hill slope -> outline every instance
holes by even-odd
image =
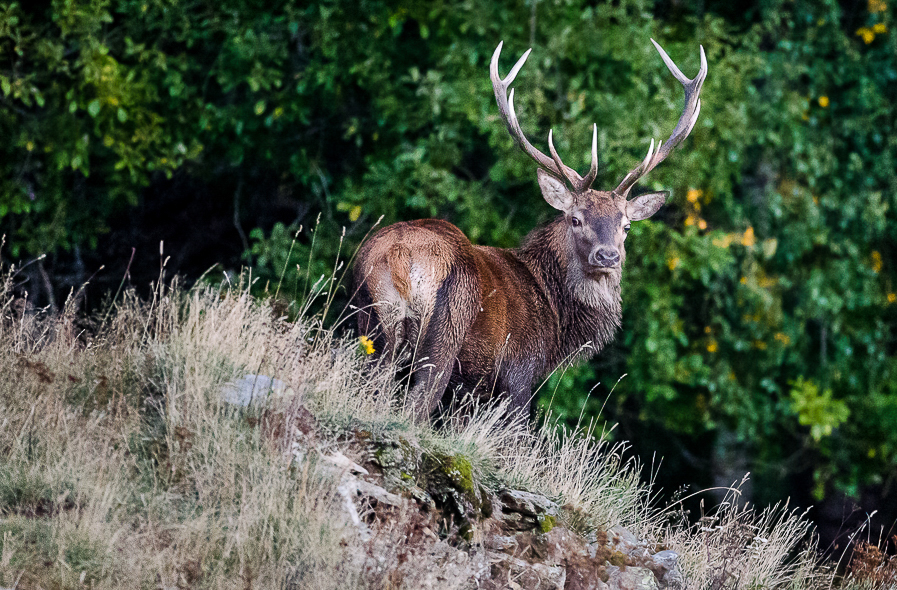
[[[504,408],[469,405],[447,415],[439,428],[412,424],[402,406],[402,383],[354,339],[322,326],[319,317],[304,313],[294,322],[276,317],[270,306],[249,296],[243,284],[183,290],[175,284],[157,287],[149,302],[126,293],[103,318],[81,318],[71,305],[54,317],[13,296],[9,275],[0,290],[0,544],[0,585],[18,588],[620,588],[829,588],[832,574],[819,566],[804,519],[782,507],[758,513],[729,503],[694,527],[681,523],[674,510],[652,508],[650,492],[639,484],[638,466],[621,458],[622,447],[584,431],[571,433],[545,420],[541,428],[502,418]]]

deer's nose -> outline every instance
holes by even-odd
[[[589,258],[589,262],[594,266],[608,268],[618,266],[620,261],[620,253],[616,248],[607,246],[599,246],[594,249]]]

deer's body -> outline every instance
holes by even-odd
[[[458,228],[448,222],[432,219],[398,223],[381,230],[364,245],[355,268],[355,282],[362,286],[358,296],[362,306],[359,323],[362,333],[375,335],[375,347],[392,353],[406,346],[415,351],[416,359],[426,377],[416,382],[412,395],[427,407],[422,413],[431,413],[439,399],[439,395],[426,396],[426,390],[460,386],[467,391],[508,392],[514,407],[527,407],[534,380],[539,379],[571,355],[591,356],[611,340],[620,323],[621,311],[619,278],[609,275],[601,277],[588,289],[578,288],[571,278],[582,274],[561,246],[568,226],[562,217],[532,232],[519,250],[474,246]]]
[[[533,147],[522,133],[513,108],[513,90],[508,97],[507,90],[528,55],[522,57],[503,81],[497,73],[500,45],[493,56],[490,75],[501,115],[514,139],[540,166],[537,176],[544,199],[564,215],[530,233],[520,248],[513,250],[473,245],[457,227],[443,220],[429,219],[397,223],[381,230],[363,245],[352,273],[357,290],[359,332],[374,339],[377,350],[393,356],[404,349],[411,353],[412,386],[409,393],[417,419],[426,419],[438,405],[446,389],[460,386],[467,391],[509,393],[513,410],[526,410],[534,382],[569,358],[591,356],[606,346],[620,326],[622,266],[625,260],[624,242],[631,223],[652,216],[664,202],[666,193],[647,193],[628,200],[628,193],[636,181],[662,161],[690,133],[700,110],[699,92],[707,70],[702,48],[702,67],[696,79],[688,80],[655,42],[664,62],[685,88],[686,102],[681,118],[667,143],[650,146],[647,157],[611,192],[590,189],[597,174],[597,128],[593,129],[592,166],[585,178],[562,163],[549,133],[550,158]]]

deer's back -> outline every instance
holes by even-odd
[[[371,306],[375,316],[361,314],[360,327],[362,332],[369,332],[373,322],[379,324],[385,334],[388,346],[395,346],[414,338],[422,345],[440,346],[441,342],[462,342],[456,356],[454,381],[468,384],[493,376],[496,365],[503,363],[508,368],[526,364],[528,372],[541,372],[547,360],[546,335],[553,341],[557,323],[556,315],[529,270],[511,250],[472,245],[463,232],[447,221],[428,219],[394,224],[381,230],[364,244],[353,272],[359,291],[359,300]]]

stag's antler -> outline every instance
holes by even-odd
[[[585,177],[581,177],[576,171],[564,165],[554,147],[552,130],[549,134],[548,140],[551,158],[547,156],[530,144],[523,133],[516,116],[513,105],[513,89],[508,93],[509,87],[524,64],[531,51],[527,50],[510,71],[506,78],[501,79],[498,72],[498,62],[503,43],[501,41],[493,55],[490,66],[490,76],[501,116],[507,127],[510,134],[523,151],[549,172],[560,180],[566,180],[576,192],[583,192],[589,188],[596,178],[598,165],[597,150],[597,125],[593,125],[592,152],[592,160],[589,172]]]
[[[703,82],[707,74],[707,64],[705,55],[702,45],[700,49],[701,66],[697,75],[693,80],[687,79],[658,43],[650,39],[670,71],[679,82],[684,86],[685,96],[685,105],[681,116],[673,132],[665,144],[659,143],[655,151],[653,138],[647,155],[641,164],[628,173],[621,183],[613,192],[617,195],[625,198],[632,187],[638,180],[649,172],[665,159],[673,149],[687,137],[696,123],[700,110],[700,101],[699,96]]]

